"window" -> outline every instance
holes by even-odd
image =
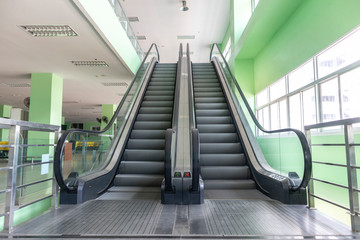
[[[323,122],[336,120],[340,118],[338,92],[338,83],[337,78],[334,78],[320,85],[321,89],[321,102],[322,116]]]
[[[347,118],[358,117],[360,116],[360,109],[359,105],[360,101],[360,68],[358,68],[351,71],[340,76],[340,81],[342,93],[342,110],[343,118]]]
[[[263,107],[263,127],[267,130],[271,129],[270,128],[269,124],[270,126],[269,111],[269,107],[265,107],[264,109]]]
[[[290,127],[293,128],[301,130],[302,129],[301,116],[301,108],[300,93],[299,93],[295,95],[294,95],[289,98],[290,119]]]
[[[313,61],[311,60],[306,63],[294,71],[290,73],[288,77],[289,79],[289,92],[291,92],[300,88],[314,81],[314,74]]]
[[[271,130],[274,130],[279,129],[279,118],[278,103],[273,103],[275,104],[270,105],[270,111],[271,117],[270,115],[271,125]]]
[[[287,108],[287,104],[286,100],[283,100],[279,102],[279,108],[280,124],[280,129],[285,128],[289,127],[288,126],[288,117]]]
[[[268,103],[269,102],[268,97],[268,92],[266,88],[265,90],[264,90],[260,92],[256,95],[256,101],[257,107],[263,106],[264,105]]]
[[[286,78],[283,78],[275,83],[271,86],[270,87],[270,101],[272,101],[281,97],[285,95],[286,94],[285,79]]]
[[[314,87],[311,88],[303,92],[303,111],[304,125],[316,124],[316,108],[315,95],[315,91]]]

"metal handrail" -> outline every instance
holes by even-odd
[[[70,134],[76,132],[83,133],[87,133],[97,135],[104,133],[110,129],[115,121],[131,89],[139,75],[141,70],[153,47],[154,47],[157,53],[158,58],[159,60],[159,52],[156,44],[152,43],[138,70],[136,74],[125,93],[115,112],[109,122],[105,128],[99,131],[85,130],[74,129],[66,130],[61,136],[58,142],[55,150],[54,159],[54,171],[56,180],[60,188],[65,190],[69,192],[76,192],[77,190],[75,187],[71,188],[65,184],[62,173],[61,168],[61,156],[63,152],[64,145],[67,138]]]
[[[247,110],[256,126],[262,131],[269,134],[273,133],[290,132],[288,131],[294,132],[297,136],[301,144],[303,152],[304,160],[304,172],[303,176],[302,181],[298,186],[293,186],[290,188],[292,191],[296,191],[307,186],[311,176],[312,167],[311,160],[311,153],[310,148],[304,133],[297,129],[287,128],[275,130],[268,130],[264,129],[258,121],[246,99],[246,98],[239,85],[232,73],[225,58],[220,50],[219,46],[215,43],[211,48],[210,57],[210,62],[213,57],[212,55],[215,47],[216,47],[223,61],[226,65],[226,67],[231,77],[233,82],[237,89],[244,103]]]
[[[179,53],[177,67],[176,82],[176,86],[173,107],[172,128],[167,129],[165,135],[165,160],[164,167],[165,175],[164,173],[165,183],[165,192],[173,192],[172,178],[173,164],[175,165],[175,159],[172,158],[172,156],[175,156],[176,150],[176,144],[172,144],[174,139],[176,142],[176,136],[173,140],[173,134],[177,134],[177,130],[179,111],[179,100],[181,72],[181,67],[183,52],[183,47],[180,43],[179,49]]]

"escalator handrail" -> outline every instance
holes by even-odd
[[[190,128],[191,134],[190,132],[191,142],[191,150],[192,156],[191,154],[192,166],[192,187],[191,191],[196,192],[200,191],[199,190],[200,172],[200,141],[199,132],[197,128],[196,129],[195,109],[193,85],[192,70],[190,55],[189,43],[187,43],[187,49],[186,54],[187,58],[188,72],[189,95],[189,107],[190,117],[189,115],[190,121]]]
[[[64,145],[68,136],[72,133],[76,132],[87,133],[97,135],[103,134],[110,129],[115,121],[128,95],[135,81],[139,76],[141,70],[153,47],[155,48],[157,54],[157,58],[159,62],[159,53],[157,45],[154,43],[152,43],[147,53],[141,63],[136,74],[133,79],[126,91],[119,104],[117,108],[109,122],[105,128],[99,131],[86,130],[78,129],[71,129],[67,130],[63,133],[58,141],[55,151],[54,158],[54,172],[55,178],[60,188],[68,192],[75,192],[78,190],[74,188],[69,188],[65,183],[62,173],[61,160],[61,156],[63,151]]]
[[[257,127],[262,131],[266,133],[275,133],[288,132],[290,131],[295,133],[299,139],[302,147],[304,159],[304,174],[301,183],[297,186],[292,186],[291,190],[296,191],[302,188],[306,188],[307,185],[311,178],[312,164],[310,148],[306,138],[303,132],[297,129],[289,128],[280,129],[276,130],[268,130],[264,129],[258,121],[246,99],[246,98],[241,89],[238,83],[232,73],[225,58],[219,48],[218,44],[214,43],[211,49],[210,56],[210,62],[213,56],[214,47],[216,47],[224,63],[225,63],[232,80],[236,87],[252,119]]]

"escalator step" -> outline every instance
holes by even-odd
[[[224,97],[224,96],[223,92],[194,92],[194,96],[197,98],[198,97]]]
[[[218,79],[213,78],[211,79],[192,79],[194,80],[194,84],[197,83],[219,83]]]
[[[146,96],[172,96],[174,95],[174,91],[146,91],[145,97]]]
[[[213,179],[248,179],[250,176],[250,172],[248,166],[202,166],[201,169],[201,175],[204,180]]]
[[[141,105],[143,107],[172,107],[173,105],[173,101],[143,101]]]
[[[210,75],[212,74],[205,75],[205,74],[203,75],[197,75],[193,76],[193,79],[214,79],[218,80],[217,76],[215,75]]]
[[[139,174],[119,174],[115,176],[114,183],[115,186],[156,186],[160,187],[162,181],[164,177],[161,173],[161,175],[140,174]]]
[[[122,160],[129,161],[164,161],[165,157],[165,151],[163,150],[140,150],[126,149],[124,153],[124,159]]]
[[[222,153],[226,154],[243,153],[243,151],[242,147],[240,143],[200,143],[200,154],[218,154]]]
[[[203,97],[198,97],[196,98],[195,99],[195,103],[225,103],[226,101],[224,97],[215,97],[211,98]]]
[[[195,103],[195,109],[228,109],[228,107],[226,103]]]
[[[219,87],[206,87],[208,88],[203,87],[197,88],[195,86],[194,91],[195,92],[222,92],[222,89]]]
[[[176,78],[175,80],[175,77],[171,77],[163,78],[155,77],[157,78],[151,78],[151,81],[149,82],[160,82],[162,83],[171,81],[175,82]]]
[[[171,108],[173,107],[142,107],[139,109],[139,113],[142,114],[172,114],[173,109]]]
[[[175,81],[160,81],[162,82],[158,81],[150,81],[149,86],[175,86]]]
[[[239,142],[238,136],[237,133],[200,133],[200,142],[203,143],[234,143]]]
[[[242,180],[204,180],[204,188],[207,189],[255,189],[256,187],[256,185],[254,181],[249,179],[244,179]]]
[[[160,161],[161,162],[151,161],[122,161],[120,165],[119,172],[121,173],[134,174],[163,174],[164,172],[164,162]]]
[[[144,96],[144,101],[173,101],[174,97],[175,96]]]
[[[200,157],[200,162],[201,166],[241,166],[246,164],[246,158],[243,152],[239,154],[201,154]]]
[[[147,91],[172,91],[176,88],[173,86],[166,86],[162,85],[164,86],[148,86]]]
[[[220,87],[220,83],[213,82],[207,83],[202,82],[198,83],[194,83],[194,88],[205,87]]]
[[[228,109],[218,109],[214,110],[210,109],[202,109],[200,110],[195,110],[196,112],[196,116],[211,116],[209,117],[214,116],[230,116],[230,113]]]
[[[165,134],[166,130],[132,130],[130,137],[130,138],[135,139],[165,139]]]
[[[141,129],[148,130],[162,130],[160,129],[166,130],[167,128],[171,128],[171,121],[136,121],[133,128],[135,130],[143,130]]]
[[[136,120],[137,121],[171,121],[172,119],[172,114],[138,114]]]
[[[163,139],[129,139],[127,145],[127,149],[143,149],[156,150],[160,150],[165,148],[165,140]]]
[[[211,116],[206,117],[202,117],[198,116],[200,117],[196,117],[196,122],[199,124],[229,124],[233,123],[232,118],[229,116],[219,116],[209,117]]]
[[[197,127],[200,133],[236,133],[236,129],[234,125],[232,124],[198,124]]]

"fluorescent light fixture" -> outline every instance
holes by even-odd
[[[22,25],[18,27],[22,28],[25,32],[26,32],[35,37],[71,37],[78,36],[78,34],[68,25]]]
[[[129,85],[125,82],[103,82],[102,85],[105,86],[109,87],[118,86],[126,87]]]
[[[179,9],[182,11],[188,11],[189,9],[186,5],[186,1],[182,1],[182,7]]]
[[[109,65],[104,61],[71,61],[71,63],[72,63],[76,66],[83,66],[100,67],[109,67]]]
[[[136,36],[136,39],[139,40],[146,40],[146,36]]]
[[[2,84],[7,86],[10,87],[31,87],[31,84],[29,83],[2,83]]]
[[[179,35],[178,34],[177,39],[195,39],[195,35]]]
[[[73,101],[69,100],[71,101],[63,101],[64,104],[75,104],[80,102],[77,101]]]
[[[139,21],[138,17],[129,17],[127,18],[129,22],[139,22]]]

